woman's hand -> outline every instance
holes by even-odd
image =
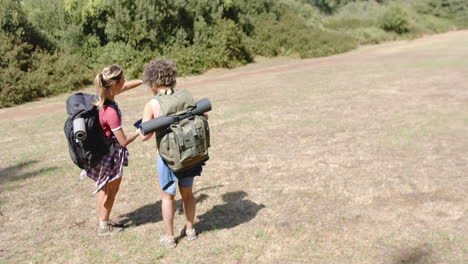
[[[120,145],[125,147],[126,146],[135,140],[140,134],[139,132],[136,132],[129,136],[128,135],[127,137],[121,127],[119,130],[113,131],[113,133],[115,136],[117,140]]]

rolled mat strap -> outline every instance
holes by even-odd
[[[153,119],[143,123],[140,126],[140,130],[144,136],[155,131],[162,128],[167,127],[173,123],[185,118],[189,117],[193,115],[201,115],[211,110],[212,108],[210,101],[206,98],[196,102],[196,107],[188,113],[183,114],[183,116],[164,116]]]
[[[145,135],[146,135],[157,130],[161,128],[166,127],[177,121],[177,117],[164,116],[163,117],[159,117],[155,119],[150,120],[141,124],[140,127],[141,132]]]

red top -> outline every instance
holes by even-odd
[[[111,107],[107,106],[104,106],[103,109],[99,110],[99,117],[100,125],[102,129],[102,133],[107,137],[110,137],[112,133],[111,132],[111,131],[115,131],[119,129],[121,129],[121,118],[120,114]],[[116,136],[112,136],[114,139],[115,137]]]

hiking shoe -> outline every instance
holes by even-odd
[[[187,229],[185,225],[184,228],[181,230],[180,235],[181,237],[186,236],[188,241],[195,240],[198,238],[198,237],[194,228],[190,229]]]
[[[175,248],[176,246],[176,244],[174,236],[167,236],[164,234],[160,234],[160,244],[166,247],[167,248]]]
[[[115,234],[119,233],[123,231],[123,228],[117,227],[112,224],[109,224],[107,228],[100,228],[100,226],[97,227],[97,234],[99,237],[110,236],[114,235]]]

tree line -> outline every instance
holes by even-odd
[[[124,67],[129,78],[139,78],[146,62],[156,57],[166,57],[176,61],[180,75],[198,74],[214,67],[233,67],[252,62],[256,56],[291,56],[301,58],[325,56],[351,50],[361,44],[376,43],[392,39],[416,37],[423,34],[442,32],[468,26],[468,0],[412,0],[408,1],[362,0],[0,0],[0,107],[10,106],[42,97],[73,90],[90,84],[97,69],[109,64],[116,63]]]

